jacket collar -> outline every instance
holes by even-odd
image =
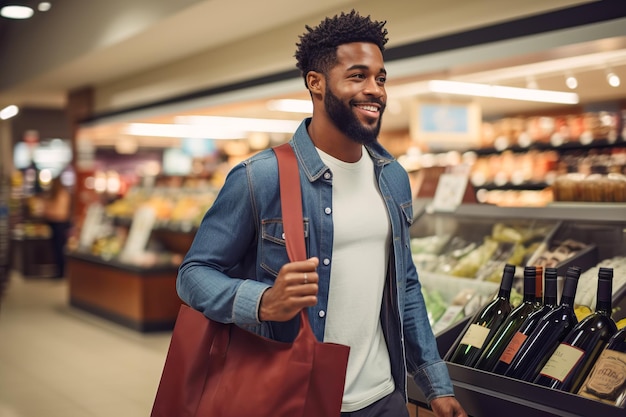
[[[308,133],[307,128],[312,118],[305,118],[294,133],[291,142],[292,146],[307,178],[311,182],[316,180],[328,169],[319,156],[311,139]],[[376,166],[383,166],[393,161],[395,159],[377,142],[371,145],[366,145],[366,148]]]

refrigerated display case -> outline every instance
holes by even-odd
[[[626,205],[618,203],[557,203],[544,207],[500,207],[476,204],[460,205],[456,211],[448,213],[432,212],[427,203],[421,202],[411,232],[412,237],[420,239],[439,234],[457,237],[476,244],[493,237],[496,223],[501,225],[496,228],[502,232],[502,225],[521,232],[542,229],[542,233],[529,240],[533,249],[526,252],[518,266],[537,262],[544,253],[568,240],[575,240],[585,246],[566,258],[554,261],[560,277],[569,265],[578,265],[585,271],[592,271],[599,264],[612,266],[617,271],[623,271],[626,264]],[[448,367],[456,395],[471,417],[491,417],[497,415],[507,415],[507,417],[590,416],[616,417],[626,415],[626,410],[579,396],[448,362]],[[424,285],[432,288],[447,287],[452,279],[474,285],[478,282],[486,282],[477,270],[464,276],[454,276],[420,269],[422,259],[418,257],[416,264]],[[461,319],[436,334],[439,351],[442,357],[446,356],[466,327],[470,316]],[[615,273],[613,289],[613,317],[616,321],[626,317],[626,274]],[[425,399],[410,377],[408,393],[410,402],[422,407],[426,405]],[[444,266],[446,246],[442,245],[436,259],[440,262],[436,268],[452,271],[460,260],[456,259]]]

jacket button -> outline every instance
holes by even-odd
[[[330,263],[330,259],[326,258],[323,260],[323,264],[325,265],[329,265]]]
[[[331,214],[332,210],[330,207],[328,207],[324,209],[325,214]]]
[[[321,318],[325,317],[325,312],[324,310],[320,310],[318,313],[318,316]]]
[[[328,180],[329,179],[331,178],[331,174],[330,172],[326,172],[325,171],[324,178]]]

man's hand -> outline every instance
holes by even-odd
[[[317,304],[318,282],[318,276],[316,269],[319,263],[319,258],[313,257],[303,261],[287,263],[281,268],[273,286],[265,291],[261,299],[259,314],[260,321],[288,321],[297,315],[302,308],[313,306]]]
[[[456,399],[456,398],[452,396],[446,397],[441,397],[433,399],[430,403],[432,410],[437,417],[468,417],[467,414]]]

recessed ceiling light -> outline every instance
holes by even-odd
[[[612,71],[609,70],[607,73],[606,78],[607,76],[607,81],[611,87],[619,87],[621,82],[619,76]]]
[[[0,15],[6,18],[13,19],[26,19],[31,18],[34,12],[32,8],[26,6],[12,5],[8,5],[10,6],[5,6],[0,9]]]
[[[566,76],[566,80],[565,82],[568,88],[571,89],[576,89],[578,86],[578,81],[576,77],[571,74],[569,74]]]
[[[44,2],[39,2],[37,7],[39,11],[44,12],[48,11],[51,7],[51,3],[46,1]]]

